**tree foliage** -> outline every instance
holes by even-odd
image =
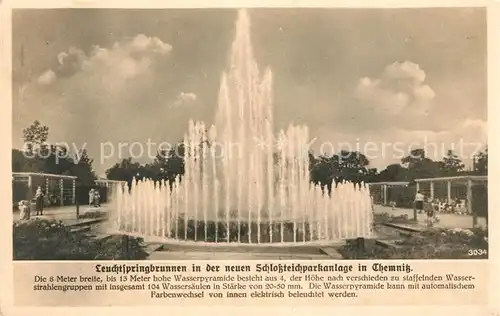
[[[160,149],[157,154],[152,163],[141,164],[132,160],[132,158],[127,158],[117,163],[106,171],[106,175],[108,179],[114,180],[127,181],[130,185],[135,177],[136,180],[147,179],[151,179],[156,181],[161,180],[165,180],[172,184],[175,180],[176,177],[181,178],[184,173],[184,157],[185,149],[183,144],[180,143],[168,150]]]
[[[432,178],[440,176],[441,172],[443,169],[443,162],[439,161],[434,161],[426,156],[425,149],[414,149],[410,151],[409,155],[401,159],[401,162],[408,171],[408,180],[413,180],[419,178]]]
[[[474,167],[474,172],[481,175],[487,175],[488,173],[488,148],[486,147],[484,151],[478,153],[475,158]]]
[[[41,151],[39,152],[45,153],[46,149],[49,132],[48,127],[43,125],[36,119],[32,124],[23,130],[23,138],[26,151],[30,154],[36,151]]]
[[[453,176],[466,173],[463,162],[452,150],[448,150],[447,155],[440,161],[435,161],[427,157],[424,149],[414,149],[398,163],[388,165],[385,169],[379,171],[375,168],[370,168],[370,162],[364,154],[354,151],[343,151],[330,156],[323,155],[315,156],[313,152],[309,152],[309,169],[311,182],[331,189],[331,184],[346,181],[357,183],[362,182],[376,182],[411,181],[418,178],[429,178],[443,176]],[[131,182],[133,177],[140,178],[149,178],[155,180],[162,179],[172,181],[178,176],[182,179],[184,172],[184,157],[185,149],[183,144],[179,143],[178,145],[168,150],[160,151],[151,163],[141,164],[129,158],[123,160],[107,170],[106,174],[109,179],[126,181]],[[487,151],[479,154],[475,164],[477,170],[484,170],[487,160]],[[279,157],[275,154],[275,163],[280,163]]]
[[[376,176],[376,181],[373,182],[386,182],[405,181],[409,181],[409,175],[408,168],[406,168],[400,164],[393,164],[389,165]]]
[[[362,153],[354,151],[350,152],[342,149],[342,151],[331,156],[327,156],[323,155],[318,157],[310,157],[310,167],[311,181],[316,184],[323,186],[327,186],[330,189],[333,183],[337,183],[345,181],[349,181],[357,183],[370,181],[376,175],[376,169],[369,169],[369,160]]]
[[[38,121],[34,121],[31,125],[23,130],[24,140],[24,150],[12,149],[12,172],[24,172],[45,173],[76,176],[82,184],[92,185],[96,177],[92,167],[93,161],[88,155],[85,149],[81,149],[78,153],[71,153],[68,148],[63,145],[48,143],[49,137],[49,128]]]
[[[455,175],[464,170],[465,166],[462,162],[462,160],[457,156],[459,155],[455,154],[453,150],[448,150],[446,155],[443,159],[443,165],[442,165],[444,173],[451,175]]]

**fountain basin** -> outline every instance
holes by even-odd
[[[314,240],[303,242],[296,242],[290,241],[286,242],[248,243],[234,241],[230,242],[223,241],[213,242],[209,242],[201,240],[196,241],[192,240],[183,240],[172,238],[157,236],[145,235],[139,232],[135,233],[127,231],[112,230],[114,231],[107,231],[108,234],[119,235],[125,235],[133,237],[140,238],[149,243],[160,243],[167,246],[170,245],[181,247],[195,248],[200,247],[216,247],[221,249],[228,248],[235,248],[242,247],[246,249],[273,248],[291,248],[296,249],[306,247],[323,247],[335,245],[340,245],[345,243],[345,239],[331,240],[326,241],[324,240]]]
[[[322,223],[300,222],[289,221],[273,222],[269,221],[252,222],[233,219],[229,221],[199,220],[179,218],[177,222],[171,223],[171,229],[152,229],[145,225],[140,227],[125,223],[117,228],[120,233],[158,240],[172,240],[188,242],[204,242],[208,244],[217,243],[261,244],[278,243],[296,244],[315,242],[323,242],[330,243],[336,240],[342,240],[348,238],[355,238],[357,234],[356,230],[347,231],[343,231],[343,237],[339,231],[336,235],[326,230],[321,228]]]

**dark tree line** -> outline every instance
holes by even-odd
[[[179,144],[176,146],[168,150],[160,150],[156,156],[152,163],[141,164],[137,162],[133,162],[131,158],[127,158],[117,163],[106,171],[106,178],[113,180],[125,181],[130,184],[134,178],[139,179],[145,178],[155,180],[153,181],[165,180],[172,184],[175,180],[176,177],[182,178],[184,171],[184,144]]]
[[[474,159],[473,169],[466,171],[462,161],[453,150],[448,150],[447,155],[440,161],[435,161],[427,157],[424,149],[414,149],[398,163],[389,165],[381,171],[370,167],[370,161],[364,154],[356,151],[350,152],[345,150],[330,156],[321,155],[316,157],[313,152],[309,153],[309,165],[311,181],[317,184],[331,188],[332,183],[346,181],[356,182],[411,181],[418,178],[429,178],[443,176],[452,176],[470,174],[487,175],[488,153],[487,147],[484,151],[477,153]],[[96,178],[92,165],[93,161],[84,149],[72,156],[67,154],[69,149],[59,145],[48,145],[49,129],[36,121],[23,131],[26,145],[24,151],[12,149],[12,168],[14,172],[38,172],[77,176],[80,182],[91,185]],[[134,161],[130,158],[124,159],[107,170],[106,175],[107,179],[126,181],[130,183],[134,177],[173,182],[178,175],[181,180],[184,173],[184,145],[180,143],[169,150],[160,150],[152,162],[143,164]]]
[[[473,169],[466,171],[462,160],[451,149],[441,161],[435,161],[427,157],[424,149],[414,149],[407,156],[401,159],[401,163],[391,164],[379,172],[376,168],[369,168],[370,163],[367,157],[362,153],[345,151],[329,156],[316,156],[310,151],[309,156],[309,165],[311,181],[322,186],[326,186],[330,189],[332,184],[344,181],[359,182],[411,181],[418,178],[429,178],[445,176],[454,176],[470,174],[481,175],[487,175],[487,149],[483,152],[477,154]],[[125,159],[108,169],[106,173],[108,179],[130,181],[135,176],[140,178],[163,179],[173,181],[178,174],[181,178],[184,173],[184,147],[180,143],[177,148],[173,148],[168,151],[160,152],[152,163],[142,165],[129,159]]]
[[[93,185],[96,178],[92,165],[94,161],[88,155],[86,150],[82,149],[75,153],[70,153],[68,148],[63,145],[57,144],[51,144],[48,142],[49,136],[49,127],[42,125],[39,121],[34,121],[30,126],[23,130],[24,142],[24,150],[12,149],[12,172],[23,172],[44,173],[75,176],[78,178],[79,184],[84,185]]]

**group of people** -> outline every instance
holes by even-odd
[[[38,186],[34,196],[35,202],[35,212],[36,210],[35,216],[42,215],[43,215],[44,205],[44,201],[45,195],[41,187],[42,186]],[[18,203],[18,207],[20,211],[20,219],[23,220],[29,220],[31,217],[31,209],[32,205],[31,201],[25,200],[23,200]]]
[[[100,201],[100,194],[98,190],[93,188],[89,190],[89,206],[99,207],[101,206]]]
[[[427,216],[426,221],[428,225],[428,226],[432,226],[434,223],[439,222],[439,218],[435,209],[434,205],[429,197],[427,197],[419,191],[418,191],[415,197],[414,203],[414,207],[417,212],[420,213],[424,213],[424,211]]]
[[[446,213],[450,213],[460,215],[465,215],[467,214],[467,210],[465,206],[466,201],[463,201],[457,198],[449,201],[446,199],[433,199],[432,203],[436,212]]]
[[[43,215],[44,208],[45,204],[45,194],[40,186],[38,186],[35,193],[34,197],[35,203],[35,216]],[[20,220],[30,220],[32,213],[32,202],[28,200],[21,200],[18,204],[18,208],[20,212]],[[101,206],[100,199],[100,192],[96,189],[91,189],[89,192],[89,206],[99,207]]]

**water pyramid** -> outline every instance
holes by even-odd
[[[120,233],[167,240],[208,242],[265,244],[274,243],[300,243],[316,241],[333,241],[350,238],[371,236],[372,210],[368,186],[363,184],[341,183],[334,184],[330,193],[326,188],[311,183],[309,175],[309,156],[307,150],[309,135],[307,126],[290,126],[276,135],[273,131],[272,85],[273,79],[272,71],[268,69],[261,73],[254,57],[250,35],[250,21],[246,10],[239,10],[236,25],[236,35],[232,44],[229,70],[222,75],[215,124],[209,127],[202,122],[191,121],[183,142],[184,150],[185,174],[171,183],[146,180],[133,181],[132,187],[119,186],[113,198],[112,221]]]

